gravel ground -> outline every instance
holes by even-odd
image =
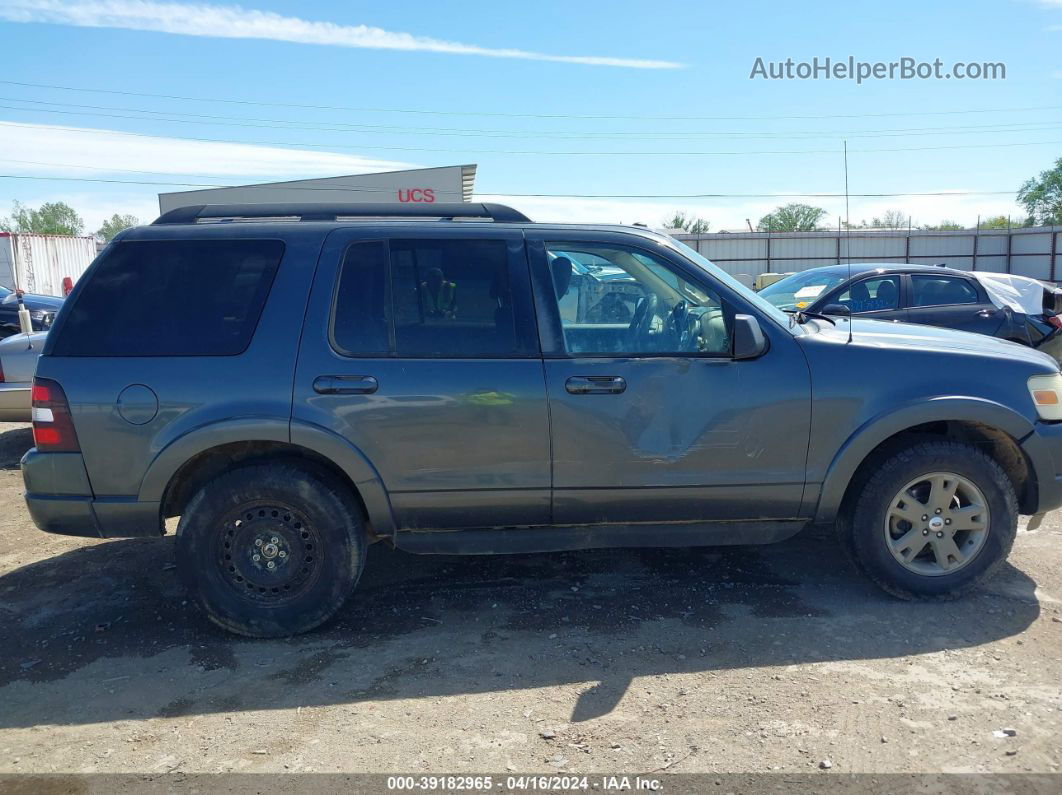
[[[290,641],[248,641],[217,631],[186,601],[173,567],[173,538],[97,541],[43,535],[32,526],[22,501],[17,459],[32,444],[27,426],[0,423],[0,773],[291,771],[354,772],[786,772],[793,773],[1058,772],[1062,757],[1062,515],[1051,514],[1037,530],[1021,529],[1009,566],[981,592],[954,603],[903,603],[881,594],[854,572],[826,533],[807,533],[778,545],[754,548],[602,551],[486,558],[418,557],[375,546],[356,597],[326,629]]]

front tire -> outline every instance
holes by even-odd
[[[946,440],[917,443],[882,460],[856,497],[849,518],[840,526],[857,565],[880,587],[899,598],[948,598],[958,596],[980,585],[995,573],[1009,554],[1016,534],[1018,509],[1013,484],[998,463],[975,446]]]
[[[215,624],[237,634],[259,638],[289,636],[312,630],[332,617],[349,597],[364,567],[366,540],[360,509],[347,488],[327,471],[297,462],[276,462],[249,465],[227,472],[204,485],[189,502],[178,524],[176,553],[179,572],[194,600]]]

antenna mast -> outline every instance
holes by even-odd
[[[845,138],[843,142],[844,162],[845,204],[845,224],[846,228],[845,237],[845,241],[846,257],[848,269],[848,281],[850,282],[852,276],[851,269],[850,242],[850,235],[851,229],[850,222],[849,199],[848,171],[847,150],[847,142]],[[848,343],[852,343],[852,317],[849,311],[848,321],[849,327]]]

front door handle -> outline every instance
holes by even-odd
[[[983,309],[979,311],[978,310],[977,315],[984,318],[992,317],[996,315],[996,310],[990,309]]]
[[[626,381],[622,377],[614,376],[574,376],[567,379],[565,385],[566,391],[573,395],[594,394],[616,394],[624,392],[626,388]]]
[[[371,394],[376,392],[379,386],[377,379],[372,376],[357,375],[353,376],[335,375],[323,375],[317,377],[313,383],[313,390],[319,394]]]

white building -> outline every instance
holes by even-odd
[[[159,194],[159,204],[161,213],[180,207],[205,204],[267,203],[311,203],[336,202],[369,203],[392,202],[410,203],[465,202],[471,201],[477,166],[467,165],[386,172],[185,191]]]

